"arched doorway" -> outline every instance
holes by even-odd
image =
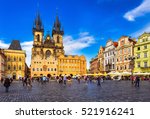
[[[51,74],[47,74],[47,77],[50,78],[51,76]]]
[[[16,73],[13,73],[12,77],[14,81],[15,79],[16,81]]]

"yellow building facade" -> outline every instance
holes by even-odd
[[[137,73],[143,73],[150,72],[150,33],[144,33],[140,36],[139,36],[138,40],[134,48],[134,52],[136,57],[135,60],[134,72]]]
[[[8,49],[4,49],[4,53],[6,57],[5,63],[6,61],[5,70],[5,77],[16,79],[18,80],[20,78],[25,76],[25,61],[26,55],[25,51],[22,50],[20,44],[21,43],[17,40],[13,40],[9,48]]]
[[[3,78],[5,78],[5,59],[4,50],[0,49],[0,80]]]
[[[55,20],[54,25],[52,32],[52,38],[48,32],[45,38],[44,37],[44,29],[42,23],[42,21],[39,14],[38,14],[35,20],[35,23],[33,29],[33,34],[34,38],[32,51],[31,62],[31,77],[50,76],[64,74],[73,74],[73,75],[77,74],[81,74],[81,75],[86,73],[86,60],[84,56],[66,56],[65,53],[63,43],[63,38],[64,32],[62,28],[61,29],[61,24],[57,15]],[[74,60],[76,62],[73,64]]]
[[[84,56],[80,56],[64,55],[60,55],[58,58],[58,75],[62,74],[63,75],[72,75],[70,74],[75,75],[81,75],[86,74],[86,60]]]

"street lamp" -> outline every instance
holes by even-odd
[[[138,58],[137,56],[130,56],[128,57],[128,60],[130,60],[130,65],[129,65],[131,69],[131,75],[133,79],[133,70],[134,70],[134,60]],[[132,81],[133,81],[133,80]],[[132,82],[133,83],[133,82]]]

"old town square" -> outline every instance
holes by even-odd
[[[85,0],[73,2],[69,1],[65,3],[60,0],[52,1],[31,0],[26,0],[27,2],[22,2],[5,0],[0,2],[0,83],[0,102],[146,102],[150,101],[150,33],[149,12],[150,4],[149,0],[130,1],[122,0],[122,2],[109,0],[106,1],[102,0]]]

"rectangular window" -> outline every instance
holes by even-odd
[[[144,49],[147,49],[147,45],[146,46],[145,44]]]
[[[137,65],[138,68],[140,68],[140,62],[138,62]]]
[[[140,54],[141,53],[137,54],[137,58],[140,58]]]
[[[137,49],[139,52],[140,48],[140,47],[138,47]]]
[[[147,62],[144,62],[144,66],[145,68],[148,67]]]
[[[147,58],[147,52],[144,53],[144,58]]]
[[[39,68],[37,68],[37,71],[39,71]]]

